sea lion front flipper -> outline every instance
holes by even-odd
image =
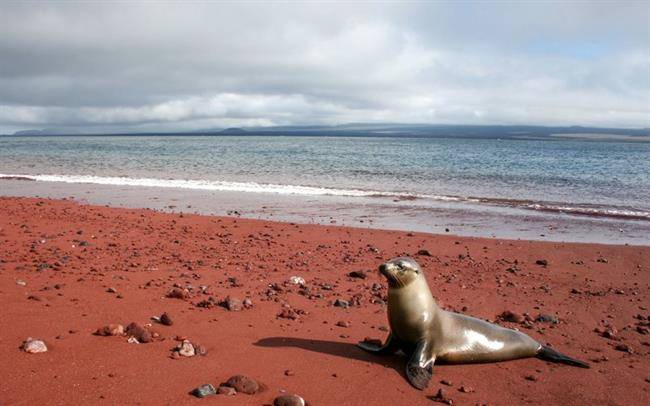
[[[409,381],[414,387],[420,390],[426,389],[432,377],[433,367],[435,360],[435,355],[432,355],[429,346],[425,340],[421,340],[416,347],[406,367],[406,374]]]
[[[398,342],[392,333],[390,333],[384,344],[380,346],[375,344],[363,341],[358,343],[357,342],[357,346],[365,351],[380,355],[390,355],[395,353],[399,348]]]

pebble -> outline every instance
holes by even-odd
[[[436,395],[430,397],[430,399],[435,401],[438,402],[450,405],[453,405],[453,401],[445,396],[445,395],[442,389],[439,389]]]
[[[519,323],[523,322],[524,318],[521,314],[507,310],[503,312],[497,317],[504,321],[508,322]]]
[[[366,279],[367,277],[366,273],[363,271],[353,271],[349,273],[348,276],[352,278],[362,279]]]
[[[273,402],[273,406],[305,406],[306,403],[303,398],[297,395],[282,395],[275,398]]]
[[[115,288],[111,287],[109,287],[106,291],[106,292],[111,293],[117,293],[117,290]]]
[[[176,347],[176,348],[178,352],[181,356],[189,357],[193,357],[196,353],[195,352],[194,346],[192,344],[189,340],[184,340],[180,345]]]
[[[233,388],[238,392],[248,394],[254,394],[258,392],[260,388],[259,384],[254,380],[246,376],[242,375],[235,375],[228,379],[224,386],[227,386]]]
[[[429,251],[425,249],[422,249],[417,252],[417,255],[424,256],[426,256],[431,257],[432,255]]]
[[[184,300],[189,298],[190,296],[189,291],[186,289],[174,288],[168,292],[166,296],[169,298],[182,299]]]
[[[195,396],[199,398],[204,398],[204,397],[217,394],[216,390],[212,384],[203,384],[193,390],[192,393]]]
[[[470,393],[474,392],[474,389],[471,387],[465,386],[461,386],[458,390],[463,393]]]
[[[222,386],[224,385],[218,387],[217,393],[222,395],[231,396],[236,395],[237,391],[233,388],[228,386]]]
[[[292,276],[288,279],[291,284],[298,285],[304,285],[305,283],[305,279],[299,276]]]
[[[236,298],[229,296],[228,295],[224,301],[223,300],[223,305],[227,310],[232,311],[241,311],[243,307],[242,301]]]
[[[287,370],[284,371],[284,375],[287,376],[294,376],[295,374],[296,373],[292,370],[287,369]]]
[[[28,284],[25,281],[18,279],[16,282],[17,285],[21,286],[25,286]]]
[[[537,261],[536,259],[536,264],[542,266],[546,267],[548,265],[548,261],[545,259],[538,259]]]
[[[147,343],[152,342],[153,338],[150,332],[143,327],[136,323],[132,322],[127,326],[125,331],[127,335],[131,336],[141,343]]]
[[[336,307],[347,308],[349,307],[349,302],[345,300],[340,299],[336,299],[334,303],[335,308]]]
[[[537,322],[542,322],[547,323],[558,324],[559,322],[558,318],[556,316],[549,314],[539,314],[536,319]]]
[[[253,304],[251,299],[249,298],[245,298],[243,302],[243,304],[244,308],[249,309],[253,307]]]
[[[120,324],[109,324],[107,325],[102,327],[96,330],[94,334],[96,335],[103,336],[120,336],[124,335],[125,329],[124,331],[124,326]]]
[[[23,343],[22,348],[24,352],[31,353],[42,353],[48,351],[46,344],[41,340],[35,339],[29,336]]]
[[[336,324],[336,326],[347,328],[350,326],[350,323],[346,321],[338,321]]]
[[[160,323],[164,325],[169,326],[173,325],[173,321],[169,314],[165,312],[160,317]]]

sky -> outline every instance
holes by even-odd
[[[565,125],[636,128],[650,126],[650,1],[535,1],[336,2],[142,2],[0,2],[0,134],[27,129],[55,128],[88,133],[104,132],[179,131],[246,126],[302,125],[359,123],[504,124]]]

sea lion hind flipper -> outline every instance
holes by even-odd
[[[417,390],[425,390],[432,378],[433,372],[433,367],[435,360],[435,356],[431,355],[426,341],[422,340],[418,344],[409,361],[406,367],[406,374],[409,381]]]
[[[583,368],[590,368],[589,364],[579,360],[574,359],[565,355],[546,345],[542,345],[539,351],[537,352],[536,357],[546,361],[560,363]]]
[[[398,342],[391,332],[386,340],[383,345],[378,345],[364,341],[357,343],[357,346],[365,351],[379,355],[391,355],[395,353],[399,348]]]

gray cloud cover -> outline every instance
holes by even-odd
[[[77,3],[5,2],[0,4],[0,133],[29,128],[57,127],[89,131],[164,131],[250,125],[329,124],[360,122],[593,125],[598,126],[650,127],[650,7],[646,1],[610,2],[517,2],[339,3]]]

